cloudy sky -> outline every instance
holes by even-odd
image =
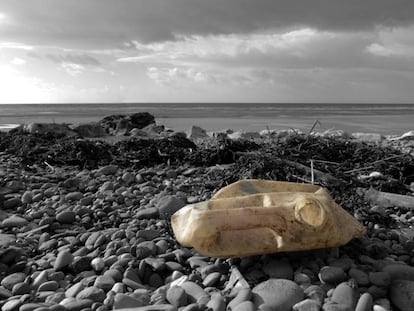
[[[414,1],[408,0],[152,0],[0,0],[0,103],[17,102],[286,102],[414,102]]]

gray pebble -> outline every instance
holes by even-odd
[[[391,278],[388,272],[370,272],[369,275],[369,279],[372,284],[381,287],[388,287],[391,282]]]
[[[347,276],[343,269],[338,267],[326,266],[325,266],[320,269],[319,275],[318,273],[319,278],[322,283],[333,284],[338,284],[342,282],[347,280]]]
[[[403,264],[389,264],[391,265],[386,265],[382,270],[383,272],[387,272],[390,276],[391,280],[395,280],[397,279],[414,281],[414,267]]]
[[[355,310],[356,311],[372,311],[373,307],[373,300],[372,296],[368,293],[363,293],[358,300]]]
[[[188,298],[186,292],[181,287],[177,286],[172,286],[167,290],[166,297],[167,301],[174,306],[178,308],[187,305]]]
[[[219,282],[222,275],[220,272],[213,272],[206,276],[202,283],[204,287],[209,287],[216,286],[218,282]]]
[[[245,301],[234,307],[236,308],[230,310],[237,311],[255,311],[256,309],[255,304],[253,302],[249,301]]]
[[[299,302],[292,307],[292,310],[295,311],[319,311],[321,308],[321,304],[318,302],[312,299],[306,299],[300,302]]]
[[[17,273],[13,273],[3,278],[1,282],[1,285],[5,288],[9,290],[12,290],[13,286],[24,281],[26,277],[26,274],[21,272],[15,272]]]
[[[370,285],[370,282],[369,275],[365,272],[361,270],[355,268],[351,268],[348,273],[351,278],[355,279],[358,285],[361,286],[366,286]]]
[[[121,309],[138,307],[145,306],[145,302],[139,299],[137,299],[129,295],[121,293],[119,293],[114,296],[114,300],[113,307],[115,309]]]
[[[337,303],[337,304],[341,304],[347,307],[351,310],[353,310],[355,306],[356,302],[357,293],[356,292],[353,288],[346,283],[340,283],[335,289],[332,296],[331,301]]]
[[[278,310],[290,310],[293,306],[304,298],[304,294],[303,290],[297,284],[292,281],[283,279],[270,279],[266,281],[261,283],[254,287],[252,291],[253,295],[253,301],[257,307],[263,304],[271,305],[274,308]]]
[[[389,297],[392,303],[401,311],[410,311],[414,310],[414,281],[404,280],[396,280],[391,283]]]
[[[252,297],[252,293],[250,288],[242,288],[237,294],[229,303],[227,307],[229,310],[233,310],[236,306],[243,302],[250,300]]]

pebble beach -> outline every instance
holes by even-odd
[[[141,115],[133,117],[107,117],[99,123],[81,128],[55,127],[51,134],[41,126],[23,126],[0,136],[0,301],[1,311],[105,311],[117,309],[140,310],[225,311],[273,310],[282,311],[369,311],[414,310],[414,133],[388,136],[372,133],[348,133],[336,131],[302,133],[294,130],[270,131],[248,133],[228,131],[220,134],[209,135],[202,129],[195,127],[188,133],[175,132],[155,123],[153,116]],[[261,255],[241,258],[219,259],[204,256],[193,249],[181,246],[175,239],[170,223],[170,216],[185,205],[208,200],[221,188],[246,177],[299,182],[313,182],[327,188],[338,203],[366,227],[367,234],[341,247]],[[317,174],[309,175],[310,159]],[[381,194],[394,200],[380,200]]]

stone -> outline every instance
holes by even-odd
[[[216,286],[218,282],[219,282],[222,275],[220,272],[215,272],[208,274],[202,283],[204,287],[211,287]]]
[[[159,216],[159,212],[157,208],[155,207],[147,207],[149,208],[139,209],[135,215],[136,219],[142,220],[143,219],[149,219],[156,218]]]
[[[164,219],[170,219],[171,216],[180,209],[186,205],[184,201],[177,197],[172,195],[168,195],[161,198],[160,199],[157,203],[157,208],[159,212],[160,217]]]
[[[242,288],[233,299],[229,302],[227,307],[229,311],[230,310],[233,310],[240,304],[251,299],[252,295],[251,289],[249,288]]]
[[[24,282],[22,282],[15,284],[12,288],[12,294],[15,295],[22,295],[30,293],[31,289],[30,285],[28,283]]]
[[[74,256],[67,250],[62,250],[64,251],[59,252],[54,264],[54,270],[57,271],[61,270],[71,264],[74,258]]]
[[[401,311],[410,311],[414,310],[414,281],[408,280],[394,280],[391,284],[389,291],[389,297],[392,303]]]
[[[90,265],[93,269],[94,271],[99,272],[103,270],[105,266],[105,261],[104,259],[100,257],[96,257],[91,260]]]
[[[347,305],[334,303],[335,302],[328,302],[324,304],[322,308],[323,311],[354,311],[354,309],[350,309]]]
[[[103,290],[106,292],[107,292],[112,289],[116,282],[115,281],[111,276],[107,275],[100,275],[95,279],[94,286]]]
[[[76,256],[70,266],[74,273],[78,274],[84,271],[90,270],[91,266],[91,258],[87,256]]]
[[[8,247],[9,241],[11,242],[15,240],[13,239],[8,239],[7,235],[0,235],[0,245],[4,248],[0,250],[0,262],[7,265],[11,265],[19,261],[19,259],[23,253],[22,249],[21,249],[17,247]],[[14,235],[9,235],[12,236]],[[3,240],[1,239],[4,238]]]
[[[134,128],[130,130],[129,135],[133,137],[148,137],[149,135],[149,133],[147,131],[136,128]]]
[[[33,196],[33,192],[31,191],[25,191],[22,195],[21,199],[22,203],[27,204],[33,203],[32,202]]]
[[[256,308],[253,302],[249,301],[246,301],[242,302],[233,308],[228,310],[239,311],[255,311],[256,309]]]
[[[68,136],[72,136],[76,135],[76,133],[70,129],[68,125],[67,124],[49,123],[30,123],[24,125],[22,130],[26,133],[35,134],[45,134],[49,133],[58,134],[63,134]]]
[[[333,284],[335,285],[347,280],[348,277],[342,268],[329,266],[325,266],[323,267],[322,267],[318,275],[321,282],[327,284]]]
[[[77,283],[76,283],[67,289],[66,289],[65,293],[66,297],[76,297],[77,294],[83,290],[86,286],[83,282],[79,282]]]
[[[24,218],[14,215],[11,216],[5,219],[1,222],[1,227],[5,229],[9,229],[13,228],[26,226],[28,223],[28,221]]]
[[[152,136],[158,135],[164,131],[165,131],[165,126],[163,125],[156,125],[155,123],[151,123],[153,124],[148,125],[141,129],[143,130],[143,131]]]
[[[201,304],[207,304],[210,299],[210,295],[206,292],[197,284],[193,282],[189,281],[188,281],[181,284],[181,288],[186,292],[188,299],[189,302],[191,303],[195,302]]]
[[[157,304],[153,305],[149,305],[140,307],[136,307],[126,308],[120,309],[123,311],[177,311],[177,308],[169,304]],[[182,309],[182,311],[186,310],[184,309]]]
[[[24,281],[26,277],[25,273],[19,272],[14,273],[10,274],[2,279],[0,284],[5,288],[9,290],[12,290],[13,286]]]
[[[195,140],[204,139],[209,137],[206,131],[202,128],[198,126],[193,125],[190,130],[188,137],[190,139]]]
[[[382,268],[382,271],[388,273],[392,281],[393,280],[400,279],[414,281],[414,267],[403,264],[389,264]]]
[[[253,299],[254,304],[257,308],[261,305],[271,305],[274,310],[289,310],[297,303],[303,300],[304,296],[304,291],[297,284],[292,281],[283,279],[270,279],[266,281],[261,283],[260,283],[252,289]]]
[[[61,223],[66,224],[71,224],[75,222],[76,218],[76,213],[68,210],[69,211],[63,211],[57,214],[56,216],[56,220]]]
[[[373,307],[373,300],[372,296],[368,293],[367,292],[363,294],[362,294],[358,300],[357,304],[355,308],[355,311],[372,311]]]
[[[324,290],[324,289],[319,286],[315,285],[311,285],[304,290],[305,295],[309,298],[316,301],[321,305],[323,304],[326,294]]]
[[[64,306],[67,311],[81,311],[81,310],[89,308],[95,302],[92,300],[86,299],[82,299],[66,298],[60,302],[60,305]]]
[[[134,174],[130,172],[125,172],[122,176],[121,178],[123,182],[127,185],[129,185],[135,182],[136,179],[135,174]]]
[[[207,310],[216,311],[224,311],[226,310],[226,306],[224,298],[220,293],[216,292],[214,293],[213,293],[210,300],[207,304],[206,307],[209,309]]]
[[[171,223],[176,239],[181,245],[194,248],[200,253],[207,256],[221,258],[241,257],[269,253],[315,249],[338,246],[348,243],[352,238],[363,236],[366,229],[354,218],[333,201],[325,189],[315,185],[301,184],[263,180],[241,180],[218,191],[211,200],[188,205],[182,208],[171,217]]]
[[[138,307],[145,306],[145,301],[138,299],[126,294],[120,293],[119,293],[115,295],[114,300],[113,308],[116,309],[121,309]]]
[[[72,130],[82,137],[92,138],[97,137],[102,137],[106,135],[106,133],[104,129],[99,123],[92,122],[90,123],[82,124],[72,127]]]
[[[263,268],[263,270],[270,278],[287,279],[292,280],[293,278],[293,269],[289,261],[285,259],[281,260],[272,260],[265,264]]]
[[[115,175],[118,170],[118,166],[116,165],[107,165],[98,169],[97,173],[100,175]]]
[[[331,301],[335,303],[340,304],[345,306],[351,310],[354,310],[355,304],[356,304],[357,294],[355,290],[350,286],[346,283],[340,283],[335,289],[331,298]]]
[[[129,119],[132,125],[131,128],[134,128],[143,129],[148,126],[155,123],[155,119],[153,115],[147,112],[138,112],[140,113],[135,113],[129,116]]]
[[[78,299],[83,300],[81,299],[91,300],[95,302],[103,302],[106,297],[106,296],[105,292],[101,289],[96,287],[97,286],[89,286],[91,287],[87,287],[82,290],[76,295],[76,299]]]
[[[47,304],[43,303],[33,303],[28,302],[30,303],[25,303],[19,307],[19,311],[33,311],[37,309],[42,310],[41,308],[43,308],[47,307]]]
[[[172,305],[178,308],[181,307],[186,306],[188,300],[186,292],[181,287],[177,286],[172,286],[167,290],[166,297],[167,301]]]
[[[38,292],[47,291],[56,291],[59,287],[59,286],[58,282],[54,281],[48,281],[43,283],[37,288]]]
[[[385,272],[370,272],[369,275],[369,279],[372,284],[377,286],[384,287],[388,287],[391,282],[391,278],[389,273]]]
[[[19,308],[23,303],[24,302],[19,299],[10,299],[2,305],[1,310],[4,311],[17,311]]]
[[[355,268],[351,268],[348,273],[351,278],[355,279],[359,286],[366,286],[370,285],[370,282],[369,275],[365,272],[361,270]]]
[[[310,299],[306,299],[302,301],[297,303],[292,307],[292,311],[320,311],[321,307],[321,304],[317,301]]]
[[[14,198],[10,198],[4,201],[3,204],[3,209],[5,210],[9,210],[17,208],[22,203],[20,199],[21,198],[15,197]]]
[[[65,200],[70,201],[79,201],[82,197],[83,199],[83,194],[80,192],[71,192],[65,195]]]

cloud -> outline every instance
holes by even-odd
[[[84,54],[64,54],[66,55],[58,54],[47,54],[46,53],[45,58],[53,62],[61,64],[68,64],[66,63],[87,66],[99,66],[100,62],[96,59],[88,55]]]
[[[299,0],[257,0],[253,1],[239,0],[168,0],[125,0],[121,1],[105,0],[84,0],[81,5],[77,1],[32,0],[28,3],[24,1],[2,0],[4,14],[10,17],[10,24],[0,28],[0,35],[4,38],[15,38],[22,42],[44,45],[52,43],[61,46],[80,47],[122,47],[122,43],[131,40],[137,40],[145,43],[172,40],[178,36],[205,35],[253,33],[265,30],[287,30],[300,27],[306,27],[329,31],[362,31],[371,30],[380,25],[393,27],[414,24],[414,2],[410,0],[366,0],[362,1],[322,0],[307,1]]]
[[[409,27],[387,28],[382,28],[378,33],[378,38],[376,42],[371,44],[367,47],[367,51],[372,54],[377,56],[390,57],[396,57],[409,58],[414,59],[414,25]]]
[[[292,31],[282,32],[198,36],[181,36],[178,40],[146,44],[134,42],[137,50],[134,56],[124,57],[117,60],[121,62],[134,62],[152,65],[160,65],[204,67],[214,66],[223,68],[234,67],[300,68],[305,67],[338,67],[359,65],[362,61],[364,50],[372,41],[374,36],[364,33],[338,33],[323,31],[307,28],[301,28]]]
[[[14,65],[21,66],[21,65],[25,65],[26,63],[27,62],[23,59],[18,57],[16,57],[10,62]]]
[[[81,65],[72,63],[62,63],[61,66],[61,68],[65,70],[68,74],[75,77],[81,74],[85,71],[85,67]]]

